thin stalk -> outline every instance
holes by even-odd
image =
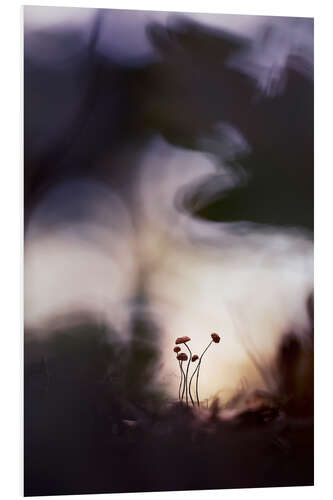
[[[178,359],[179,365],[181,376],[179,387],[179,400],[181,400],[181,391],[183,380],[183,371],[181,365],[181,361],[179,360]]]
[[[213,339],[208,345],[201,355],[199,359],[198,365],[197,368],[196,386],[196,395],[198,406],[199,408],[200,406],[198,390],[198,384],[200,369],[200,367],[203,356],[206,352],[210,346],[213,343]]]
[[[192,353],[188,346],[187,345],[185,341],[185,345],[188,350],[190,354],[187,366],[186,373],[185,383],[186,385],[186,403],[188,407],[188,382],[187,384],[188,376],[189,366],[191,362],[192,357]]]
[[[183,362],[182,360],[180,366],[182,373],[184,382],[183,389],[181,397],[181,401],[183,401],[185,389],[185,384],[186,386],[185,379],[185,375],[184,371],[182,367]]]
[[[201,360],[201,358],[198,364],[198,366],[196,381],[196,395],[198,407],[200,408],[200,404],[198,390],[198,382],[200,370]]]
[[[192,374],[189,385],[189,392],[193,406],[195,406],[195,404],[192,397],[191,390],[191,386],[193,378],[198,369],[199,365],[199,362],[198,362],[196,367],[193,373]]]

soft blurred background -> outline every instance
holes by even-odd
[[[148,418],[146,413],[160,411],[178,398],[178,366],[172,351],[176,336],[189,335],[192,349],[199,354],[207,344],[213,330],[224,338],[209,351],[201,372],[200,395],[208,407],[217,401],[225,416],[262,403],[263,393],[293,418],[311,419],[313,410],[313,22],[312,18],[267,17],[44,7],[24,7],[25,315],[25,433],[27,494],[127,491],[167,489],[311,483],[311,425],[299,442],[308,442],[307,463],[279,475],[275,462],[266,484],[262,484],[253,470],[241,479],[238,474],[219,483],[207,476],[197,484],[146,479],[142,484],[140,473],[124,486],[115,457],[112,463],[118,472],[107,482],[101,464],[86,484],[81,476],[91,463],[77,460],[84,433],[84,456],[112,434],[114,457],[123,456],[137,464],[129,451],[121,451],[121,428]],[[59,479],[56,472],[68,447],[77,468]],[[279,449],[288,454],[288,442],[279,436]],[[98,448],[102,458],[110,449]],[[247,447],[248,435],[239,445]]]

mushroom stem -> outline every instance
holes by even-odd
[[[191,362],[192,357],[192,353],[190,349],[189,348],[185,342],[185,345],[188,350],[190,354],[189,359],[187,365],[185,381],[186,389],[186,403],[188,407],[188,384],[187,382],[188,378],[189,366]]]
[[[192,397],[191,390],[191,386],[193,378],[197,371],[199,367],[199,361],[195,369],[192,374],[189,384],[189,392],[193,406],[195,406],[195,404]]]
[[[186,383],[185,378],[185,374],[182,366],[183,362],[182,360],[180,363],[181,373],[182,371],[182,376],[183,378],[182,379],[184,380],[182,393],[181,397],[181,401],[183,401],[185,389]]]
[[[181,391],[183,380],[183,373],[184,373],[182,369],[181,364],[182,362],[179,360],[178,359],[180,371],[181,377],[179,387],[179,402],[181,399]]]
[[[199,395],[198,390],[198,384],[200,369],[201,362],[204,355],[210,346],[213,342],[213,339],[208,345],[201,355],[199,359],[198,365],[196,371],[197,371],[196,384],[196,397],[197,399],[198,407],[200,407]]]

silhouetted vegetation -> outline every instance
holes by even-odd
[[[295,338],[286,337],[277,356],[277,373],[280,383],[276,394],[258,392],[246,396],[245,403],[227,419],[228,410],[237,408],[237,400],[223,406],[216,400],[209,409],[198,410],[182,403],[171,403],[154,381],[154,371],[158,365],[158,353],[153,343],[144,341],[147,332],[153,333],[152,322],[146,323],[142,319],[136,324],[134,320],[132,341],[124,346],[117,343],[115,334],[93,323],[75,327],[68,331],[58,331],[44,340],[27,340],[25,347],[25,496],[39,495],[227,488],[303,485],[313,485],[313,386],[307,384],[311,379],[311,345],[304,350]],[[304,379],[298,370],[309,371],[309,378]]]

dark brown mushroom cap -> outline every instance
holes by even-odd
[[[196,355],[196,354],[192,356],[192,362],[194,362],[199,358],[198,355]]]
[[[178,353],[177,359],[181,361],[186,361],[188,360],[188,356],[184,353],[180,353],[179,355]]]
[[[189,342],[191,339],[187,336],[182,336],[184,337],[180,337],[176,339],[175,343],[178,344]]]
[[[213,342],[218,343],[220,342],[220,336],[216,333],[212,333],[211,335]]]
[[[175,346],[173,350],[176,354],[177,353],[181,351],[181,348],[177,346],[176,347]]]

